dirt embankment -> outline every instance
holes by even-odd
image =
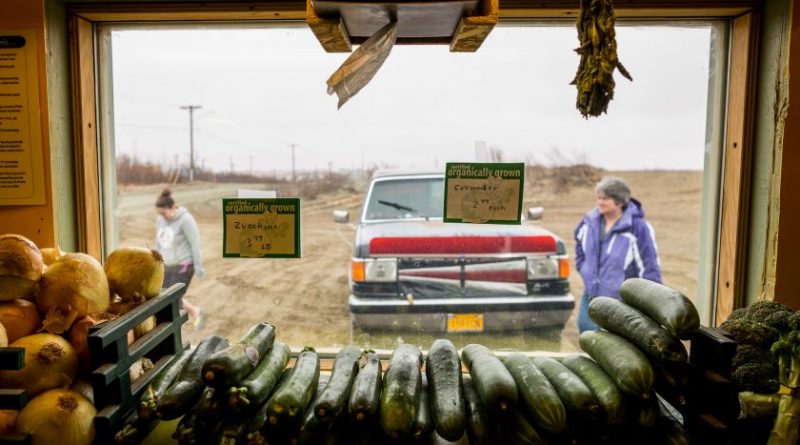
[[[193,344],[209,332],[218,332],[234,340],[238,339],[251,324],[266,320],[276,326],[279,338],[294,347],[309,345],[317,347],[338,346],[354,341],[371,347],[390,348],[399,341],[411,341],[427,348],[435,336],[408,334],[403,338],[351,332],[347,301],[347,277],[352,248],[353,230],[346,225],[335,224],[331,218],[334,208],[351,211],[351,220],[357,219],[362,198],[360,194],[343,191],[330,193],[301,203],[302,259],[222,259],[222,220],[221,197],[236,197],[239,184],[196,184],[174,187],[173,195],[179,205],[187,207],[197,219],[202,239],[202,250],[206,277],[192,281],[187,298],[204,309],[207,319],[204,329],[194,332],[188,325],[183,332]],[[647,218],[655,228],[665,283],[694,298],[697,281],[702,182],[702,172],[641,171],[618,173],[630,183],[634,195],[643,203]],[[542,224],[564,239],[570,253],[574,251],[573,231],[583,215],[595,204],[593,185],[585,181],[583,186],[572,185],[555,194],[549,187],[526,187],[525,206],[544,205],[545,214]],[[120,245],[153,246],[155,234],[155,212],[153,206],[161,186],[127,187],[118,196],[118,221]],[[524,333],[495,336],[460,336],[458,343],[480,341],[498,349],[515,348],[577,350],[577,333],[573,315],[561,337],[552,332]],[[580,278],[572,267],[570,288],[577,299],[584,289]],[[260,188],[248,183],[240,188]]]

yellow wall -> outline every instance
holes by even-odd
[[[45,58],[45,21],[44,0],[0,0],[0,29],[19,28],[34,28],[37,35],[38,46],[37,51],[39,72],[38,76],[43,158],[45,174],[45,184],[46,204],[31,206],[0,206],[0,233],[12,232],[21,234],[29,238],[41,247],[53,246],[55,242],[55,232],[51,180],[50,155],[49,122],[46,67]]]

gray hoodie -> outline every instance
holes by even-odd
[[[163,256],[166,267],[182,264],[188,260],[192,261],[196,275],[201,278],[204,274],[200,250],[200,242],[198,226],[192,215],[184,207],[179,207],[173,217],[167,220],[158,215],[156,222],[156,249]]]

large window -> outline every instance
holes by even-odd
[[[716,242],[717,233],[701,225],[703,217],[716,220],[716,200],[712,214],[702,215],[704,191],[718,182],[721,153],[720,89],[725,80],[724,22],[617,23],[619,58],[634,77],[633,83],[617,76],[616,93],[607,115],[585,121],[575,108],[576,32],[572,23],[515,23],[496,27],[477,53],[449,53],[446,46],[397,46],[370,84],[338,111],[335,98],[325,94],[325,81],[348,55],[325,53],[306,26],[235,27],[226,25],[147,27],[111,24],[101,28],[101,61],[111,66],[100,70],[111,125],[104,151],[115,159],[116,175],[109,245],[156,245],[156,199],[163,188],[171,188],[176,203],[194,216],[199,226],[205,277],[193,280],[186,298],[206,311],[205,327],[185,332],[193,342],[212,330],[235,338],[258,320],[275,323],[280,338],[291,345],[336,346],[351,342],[378,348],[392,348],[399,339],[426,347],[434,337],[449,336],[460,346],[474,340],[496,348],[571,350],[577,349],[576,313],[585,286],[574,265],[576,225],[596,204],[595,184],[604,176],[624,177],[655,231],[664,283],[708,304],[710,293],[698,291],[702,283],[713,279],[714,268],[701,268],[701,246]],[[504,332],[460,333],[431,332],[423,314],[400,326],[389,314],[384,320],[387,330],[354,326],[349,301],[357,282],[352,275],[377,270],[377,264],[358,265],[355,229],[363,220],[416,220],[416,224],[441,224],[441,180],[433,176],[375,184],[365,210],[361,208],[375,172],[443,173],[445,162],[525,162],[524,208],[544,206],[543,219],[522,223],[557,235],[567,252],[544,259],[522,252],[503,263],[514,264],[507,276],[519,277],[523,295],[535,295],[533,265],[554,264],[557,279],[561,260],[569,264],[568,287],[576,303],[562,326],[534,316],[531,326]],[[223,259],[222,254],[222,197],[235,197],[240,189],[276,190],[278,196],[299,196],[302,200],[302,259]],[[472,269],[479,275],[498,265],[483,257],[452,262],[442,254],[426,257],[435,273],[459,271],[462,291]],[[403,289],[403,277],[419,259],[408,256],[387,269]],[[351,224],[336,224],[331,215],[333,210],[348,210]],[[374,288],[389,295],[397,290],[379,283]],[[482,314],[479,304],[469,300],[471,315]],[[560,293],[554,284],[547,295]],[[422,233],[411,227],[406,235]]]

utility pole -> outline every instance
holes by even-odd
[[[295,163],[295,149],[297,145],[297,144],[292,143],[294,144],[290,144],[290,145],[292,152],[292,182],[294,183],[296,182]]]
[[[189,111],[190,131],[190,159],[189,178],[189,182],[193,182],[194,178],[194,154],[193,131],[193,116],[194,110],[202,108],[200,105],[189,105],[185,106],[181,106],[180,108]]]
[[[250,176],[253,176],[253,155],[251,155],[249,156],[250,166]]]

